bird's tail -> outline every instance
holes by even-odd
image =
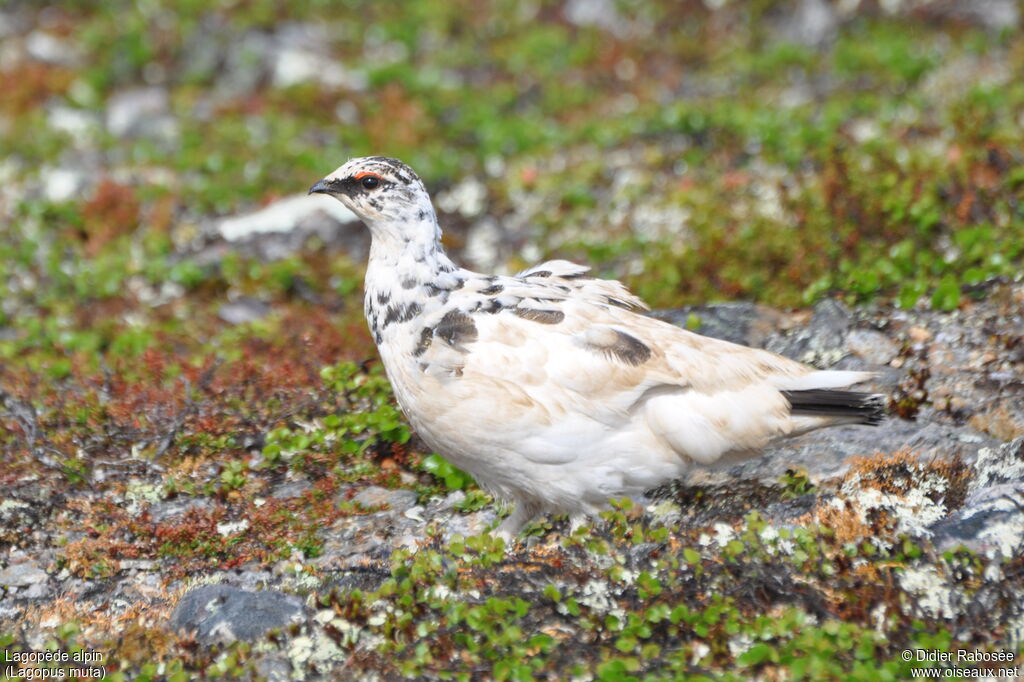
[[[807,390],[785,390],[781,392],[791,404],[791,412],[794,417],[805,417],[816,418],[829,423],[843,423],[877,425],[886,417],[886,401],[884,395],[861,392],[825,389],[809,389]]]

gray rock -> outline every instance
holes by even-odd
[[[292,22],[280,24],[275,32],[276,41],[268,57],[268,66],[271,73],[271,81],[275,87],[288,87],[300,83],[320,80],[325,68],[334,64],[327,49],[328,37],[324,25]]]
[[[564,10],[565,17],[570,23],[580,26],[594,26],[618,36],[625,36],[629,29],[630,21],[621,15],[615,2],[611,0],[570,0],[566,4]]]
[[[274,573],[270,570],[260,570],[256,568],[241,568],[231,578],[234,587],[248,591],[259,592],[274,584]],[[249,566],[259,565],[254,562],[250,562]]]
[[[120,570],[125,571],[153,571],[160,568],[160,563],[154,560],[144,559],[122,559],[119,563]]]
[[[302,601],[297,597],[275,591],[252,592],[226,585],[207,585],[192,590],[183,596],[170,619],[169,624],[172,630],[195,632],[199,640],[205,644],[228,643],[238,640],[253,641],[270,630],[278,629],[305,619],[306,611]]]
[[[341,565],[335,562],[327,562],[321,565],[330,568],[330,573],[325,577],[324,591],[336,590],[340,592],[346,592],[354,590],[361,590],[366,592],[378,590],[385,581],[391,577],[390,565],[386,556],[380,561],[368,561],[361,565]]]
[[[176,136],[177,126],[170,114],[170,100],[168,91],[161,87],[147,87],[121,91],[111,96],[107,102],[106,125],[111,134],[117,137],[153,137],[171,139]]]
[[[1018,484],[1024,480],[1024,438],[1018,438],[1013,441],[997,447],[984,447],[978,450],[977,458],[974,464],[974,475],[969,484],[969,491],[972,495],[995,486]]]
[[[448,542],[456,534],[468,537],[481,534],[496,522],[497,513],[493,508],[486,508],[467,514],[455,514],[443,526],[443,538]]]
[[[1024,546],[1024,483],[996,485],[982,489],[968,496],[962,508],[931,526],[935,547],[941,551],[951,550],[963,546],[980,553],[1008,557],[1015,556]]]
[[[885,335],[878,331],[869,329],[854,329],[849,332],[846,340],[847,346],[852,353],[872,365],[886,365],[894,359],[899,353],[899,347]]]
[[[917,18],[928,18],[954,21],[978,26],[993,31],[1019,28],[1020,16],[1020,8],[1016,0],[973,0],[969,2],[948,2],[910,3]]]
[[[313,486],[308,480],[302,479],[294,481],[289,481],[276,486],[271,492],[269,496],[280,499],[287,499],[300,496]]]
[[[933,542],[940,551],[950,550],[963,546],[980,553],[1007,557],[1014,556],[1024,545],[1024,438],[1019,438],[1009,443],[979,447],[972,465],[973,474],[968,484],[968,495],[960,509],[930,526]]]
[[[323,552],[320,556],[309,560],[308,564],[331,570],[359,570],[360,566],[379,565],[386,565],[394,548],[393,544],[384,540],[380,535],[374,534],[360,539],[344,532],[326,531],[320,534],[324,539]]]
[[[841,302],[834,299],[825,299],[815,305],[813,316],[809,324],[793,333],[779,338],[772,339],[766,346],[769,350],[811,365],[821,368],[831,367],[848,354],[846,343],[847,336],[853,323],[852,312]]]
[[[68,201],[80,195],[87,183],[87,179],[84,173],[77,169],[61,167],[56,168],[48,167],[41,170],[40,175],[43,196],[49,201],[56,203]]]
[[[766,507],[763,516],[777,524],[783,524],[810,512],[822,502],[817,493],[808,493],[792,499],[782,500],[771,504]]]
[[[780,22],[782,37],[790,41],[813,47],[828,44],[834,41],[837,33],[838,23],[838,18],[832,6],[824,0],[802,0]]]
[[[363,258],[368,253],[369,243],[369,234],[360,221],[339,202],[330,200],[333,204],[324,205],[322,195],[319,210],[311,210],[296,217],[296,232],[305,238],[315,236],[327,244],[339,244],[352,258]]]
[[[25,41],[25,48],[28,54],[34,59],[52,64],[69,65],[75,64],[81,57],[80,51],[66,39],[40,30],[30,32]]]
[[[0,499],[0,527],[9,528],[26,528],[34,524],[33,505],[31,501],[13,498]],[[16,558],[12,556],[11,558],[12,562]]]
[[[417,501],[417,494],[410,490],[399,489],[391,490],[375,486],[371,486],[362,490],[353,498],[353,502],[367,508],[374,508],[384,506],[391,510],[398,512],[404,512],[414,507]]]
[[[447,511],[460,504],[466,499],[466,493],[462,490],[457,490],[450,493],[439,502],[436,503],[437,511]]]
[[[255,662],[254,667],[260,679],[268,680],[266,682],[284,682],[295,679],[291,663],[288,659],[286,655],[269,652],[259,652],[252,658]]]
[[[736,463],[727,470],[728,477],[759,480],[766,484],[774,483],[789,469],[805,468],[814,481],[841,475],[848,469],[848,460],[855,456],[868,456],[881,452],[895,452],[905,448],[925,459],[951,459],[958,456],[969,462],[974,459],[979,442],[994,445],[996,441],[988,436],[948,424],[890,418],[877,426],[845,426],[820,430],[795,438],[777,442],[765,450],[762,455],[748,461]]]
[[[334,223],[354,223],[359,221],[354,214],[335,200],[315,195],[295,195],[275,202],[253,213],[224,219],[217,228],[221,236],[228,241],[236,241],[252,235],[292,231],[303,221],[310,219],[311,214],[322,213],[333,219]]]
[[[8,37],[22,33],[27,30],[28,24],[24,15],[20,13],[11,11],[5,6],[0,9],[0,38]]]
[[[262,318],[269,314],[271,310],[270,306],[262,301],[251,297],[242,296],[233,301],[223,304],[218,311],[218,317],[229,324],[236,325],[248,323]]]
[[[685,328],[692,316],[699,320],[699,326],[692,330],[702,335],[750,346],[763,346],[781,316],[778,312],[764,306],[746,302],[687,306],[669,310],[657,310],[650,313],[651,317]]]
[[[288,257],[302,249],[310,239],[319,240],[316,248],[337,248],[346,252],[353,260],[360,261],[365,259],[369,249],[369,233],[355,216],[337,201],[318,195],[299,195],[283,199],[252,213],[226,217],[216,222],[210,221],[203,228],[207,241],[190,254],[190,259],[201,266],[218,263],[229,253],[236,252],[247,258],[254,258],[263,261],[273,261]]]
[[[182,515],[193,509],[203,510],[208,509],[211,505],[210,501],[205,498],[181,498],[154,504],[149,508],[149,512],[153,521],[160,522]]]
[[[27,599],[42,599],[50,596],[53,591],[49,585],[45,583],[36,583],[25,588],[18,596]]]
[[[47,106],[47,125],[54,130],[66,133],[74,137],[79,141],[85,140],[95,136],[101,127],[100,119],[97,113],[93,111],[80,109],[57,103]]]
[[[33,585],[45,582],[49,576],[35,561],[26,561],[21,563],[11,565],[1,570],[0,571],[0,586],[7,587],[21,587]]]

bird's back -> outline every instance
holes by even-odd
[[[862,379],[857,373],[821,372],[768,352],[704,337],[638,313],[642,303],[617,282],[585,278],[585,269],[562,261],[558,265],[569,277],[559,276],[549,263],[514,277],[486,277],[462,271],[463,283],[433,309],[424,313],[419,325],[383,343],[380,349],[402,406],[426,441],[476,476],[480,483],[511,499],[534,497],[546,508],[564,511],[586,511],[610,496],[632,494],[684,473],[695,464],[710,465],[725,456],[755,452],[770,441],[808,426],[794,417],[785,391],[822,390]]]

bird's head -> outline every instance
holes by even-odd
[[[426,222],[436,224],[435,214],[428,194],[421,180],[411,168],[399,160],[385,157],[373,156],[352,159],[312,186],[308,193],[320,193],[332,196],[340,201],[358,216],[375,232],[379,229],[390,231],[401,225],[411,226]]]

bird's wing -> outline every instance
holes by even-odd
[[[631,310],[647,310],[648,306],[643,300],[633,294],[619,281],[599,279],[586,276],[591,268],[564,260],[550,260],[521,272],[516,277],[535,285],[549,283],[561,288],[568,288],[574,296],[599,304],[607,304]]]
[[[617,282],[583,278],[584,269],[556,260],[515,277],[470,277],[425,324],[416,353],[420,371],[439,380],[444,394],[431,398],[438,404],[459,405],[459,413],[494,431],[521,433],[521,454],[534,461],[556,463],[580,456],[583,434],[629,430],[681,456],[707,463],[728,452],[753,450],[794,429],[788,400],[782,391],[845,386],[864,378],[854,372],[822,372],[770,352],[705,337],[632,311],[642,303]]]

